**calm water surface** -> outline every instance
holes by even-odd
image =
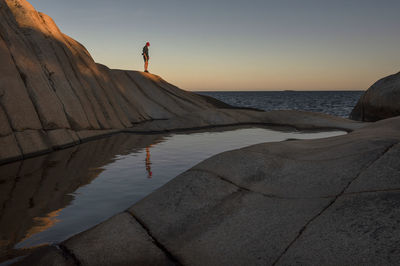
[[[20,249],[33,247],[47,243],[60,242],[75,234],[87,229],[126,209],[176,176],[207,158],[221,152],[259,143],[281,141],[292,138],[301,139],[321,138],[345,134],[345,132],[337,131],[321,133],[281,132],[265,128],[242,128],[240,129],[225,129],[225,131],[201,132],[187,134],[155,135],[144,135],[122,134],[108,138],[90,142],[68,149],[31,159],[6,165],[0,167],[0,262],[10,258],[11,254],[19,254]]]
[[[261,109],[266,111],[275,110],[301,110],[315,112],[325,113],[337,116],[348,117],[359,99],[364,92],[362,91],[271,91],[243,92],[239,91],[233,92],[222,92],[197,92],[200,94],[211,96],[234,106],[243,107],[251,107]]]

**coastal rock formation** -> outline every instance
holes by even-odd
[[[380,120],[397,116],[400,116],[400,71],[399,73],[386,77],[378,81],[366,91],[350,114],[350,118],[355,120],[362,121],[372,122]]]
[[[17,263],[24,265],[285,265],[302,264],[321,265],[366,264],[387,265],[396,264],[400,259],[400,182],[400,117],[367,124],[321,114],[293,111],[260,112],[255,110],[236,109],[212,99],[181,90],[157,76],[134,71],[113,70],[94,62],[84,46],[60,32],[50,17],[38,12],[25,0],[0,0],[0,159],[0,164],[77,144],[94,137],[120,132],[135,133],[168,131],[226,125],[251,124],[269,124],[294,127],[300,129],[345,129],[349,135],[325,139],[260,144],[216,155],[202,162],[179,176],[127,210],[92,228],[60,243],[43,247]],[[31,178],[12,179],[2,175],[1,184],[10,192],[0,198],[3,210],[0,222],[11,227],[0,234],[16,233],[14,240],[5,244],[9,247],[19,240],[29,226],[16,228],[9,221],[14,219],[13,215],[24,215],[27,223],[42,210],[55,210],[63,205],[48,206],[46,200],[41,201],[41,195],[69,201],[63,194],[91,180],[60,180],[61,192],[54,183],[59,179],[46,179],[56,168],[74,171],[80,167],[67,167],[64,163],[74,163],[73,154],[67,154],[70,161],[61,158],[61,164],[55,163],[53,171],[43,173],[39,163],[28,168],[27,161],[8,165],[17,174],[25,169],[32,173]],[[392,90],[392,95],[367,112],[368,106],[360,103],[361,120],[371,120],[372,112],[377,112],[381,118],[394,113],[395,105],[391,102],[399,79],[398,74],[377,83],[376,87]],[[21,202],[18,214],[8,207],[9,199]],[[29,191],[31,187],[37,188],[37,193]],[[50,193],[42,193],[47,185]],[[100,160],[108,160],[107,153]]]
[[[74,145],[93,138],[121,132],[148,132],[200,128],[214,126],[244,124],[270,124],[275,123],[302,128],[315,128],[350,127],[354,129],[362,126],[358,123],[325,115],[302,112],[261,112],[254,110],[239,110],[210,97],[202,96],[179,89],[156,75],[135,71],[112,70],[103,65],[95,63],[89,53],[81,44],[62,33],[50,17],[36,11],[26,0],[0,0],[0,164],[30,157]]]
[[[47,246],[21,261],[18,265],[74,265],[143,265],[364,265],[396,265],[400,259],[400,180],[400,118],[393,118],[374,123],[345,135],[332,138],[260,144],[219,154],[204,161],[174,179],[124,212],[85,232],[79,234],[55,246]]]
[[[96,64],[86,49],[76,41],[60,32],[53,20],[45,14],[37,12],[26,0],[0,0],[0,160],[4,162],[72,145],[92,136],[108,134],[116,130],[132,127],[136,124],[146,121],[168,119],[175,116],[210,109],[215,109],[214,105],[201,96],[178,89],[157,76],[134,71],[111,70],[102,65]]]

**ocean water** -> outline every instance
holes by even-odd
[[[208,95],[231,105],[241,107],[249,107],[261,109],[266,111],[275,110],[300,110],[324,113],[347,118],[363,93],[363,91],[272,91],[250,92],[196,92],[199,94]]]

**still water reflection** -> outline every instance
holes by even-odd
[[[17,255],[19,250],[47,243],[59,242],[100,222],[115,214],[124,210],[179,174],[212,155],[225,151],[263,142],[281,141],[290,138],[305,139],[326,137],[346,134],[340,131],[320,133],[285,132],[262,128],[244,128],[240,129],[228,129],[221,131],[163,135],[143,135],[123,134],[83,144],[78,146],[39,157],[6,165],[0,167],[0,262]]]

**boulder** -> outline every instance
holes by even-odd
[[[372,122],[388,118],[394,117],[400,115],[400,71],[399,73],[386,77],[378,81],[368,89],[360,99],[355,107],[350,114],[350,118],[354,120]]]

